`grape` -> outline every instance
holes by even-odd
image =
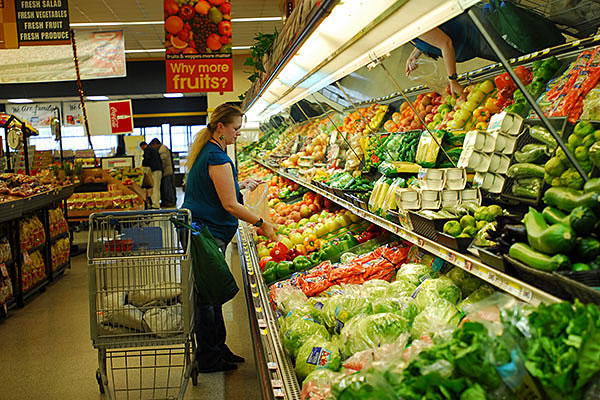
[[[194,33],[194,41],[196,45],[196,49],[201,53],[204,53],[206,50],[206,43],[207,39],[210,35],[214,33],[218,33],[218,27],[209,21],[208,15],[202,15],[196,14],[190,22],[190,24]]]

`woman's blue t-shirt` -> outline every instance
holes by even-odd
[[[213,236],[229,243],[234,236],[238,226],[238,219],[224,209],[216,191],[214,184],[209,175],[208,165],[221,165],[229,163],[232,168],[237,197],[240,202],[241,196],[235,165],[225,151],[212,142],[208,142],[200,152],[188,174],[184,202],[182,207],[191,210],[193,222],[205,224]]]
[[[455,53],[456,62],[463,62],[481,56],[478,53],[480,47],[481,35],[474,24],[467,15],[463,13],[439,26],[442,31],[451,38]],[[417,49],[428,55],[436,57],[442,56],[441,50],[420,39],[416,38],[413,43]]]

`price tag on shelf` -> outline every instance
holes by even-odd
[[[259,293],[257,292],[252,292],[253,297],[258,298],[259,297]]]
[[[267,365],[268,369],[271,370],[277,370],[277,363],[275,362],[268,362]]]
[[[279,398],[285,398],[285,392],[280,388],[275,388],[273,391],[274,397]]]
[[[253,289],[257,287],[258,286],[254,283],[251,283],[250,285],[252,289],[253,287]]]
[[[471,261],[467,260],[465,260],[465,268],[467,271],[471,271],[472,270],[472,266],[473,266]]]
[[[261,335],[266,336],[268,335],[268,329],[264,329],[260,330]]]
[[[424,239],[419,237],[417,241],[418,245],[418,246],[422,247],[424,244]]]
[[[259,307],[255,307],[256,314],[257,313],[262,313],[263,311],[262,306],[257,306]]]
[[[283,386],[282,381],[278,379],[274,379],[271,381],[273,389],[274,388],[282,388]]]
[[[532,291],[524,287],[522,287],[520,291],[520,296],[528,302],[532,301],[533,295]]]
[[[448,258],[449,262],[453,263],[456,262],[456,254],[453,253],[449,253]]]
[[[487,271],[487,278],[488,282],[493,283],[497,280],[497,275],[491,271]]]

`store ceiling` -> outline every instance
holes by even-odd
[[[70,23],[77,23],[120,22],[163,21],[163,0],[69,0]],[[122,29],[125,33],[125,44],[126,50],[157,49],[164,48],[164,28],[162,24],[147,25],[74,28],[78,29],[86,29],[107,30]],[[232,18],[245,18],[278,17],[282,15],[280,0],[232,0]],[[280,32],[282,25],[282,21],[254,22],[237,22],[233,21],[233,46],[249,46],[258,32],[271,33],[276,29]],[[127,59],[163,58],[165,53],[151,52],[127,53]],[[248,52],[248,50],[238,50],[234,52]]]

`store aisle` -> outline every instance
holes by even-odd
[[[92,346],[89,333],[89,317],[87,275],[87,262],[84,254],[73,259],[73,267],[65,276],[27,304],[23,309],[12,310],[8,319],[0,323],[0,400],[32,399],[101,399],[95,377],[97,365],[97,353]],[[239,293],[234,300],[225,305],[224,314],[228,331],[228,344],[234,352],[246,358],[246,362],[236,371],[225,373],[204,374],[199,376],[198,387],[189,384],[185,400],[224,399],[259,399],[260,395],[254,362],[245,301],[243,293]],[[228,260],[240,287],[243,292],[237,246],[231,245],[228,251]]]

